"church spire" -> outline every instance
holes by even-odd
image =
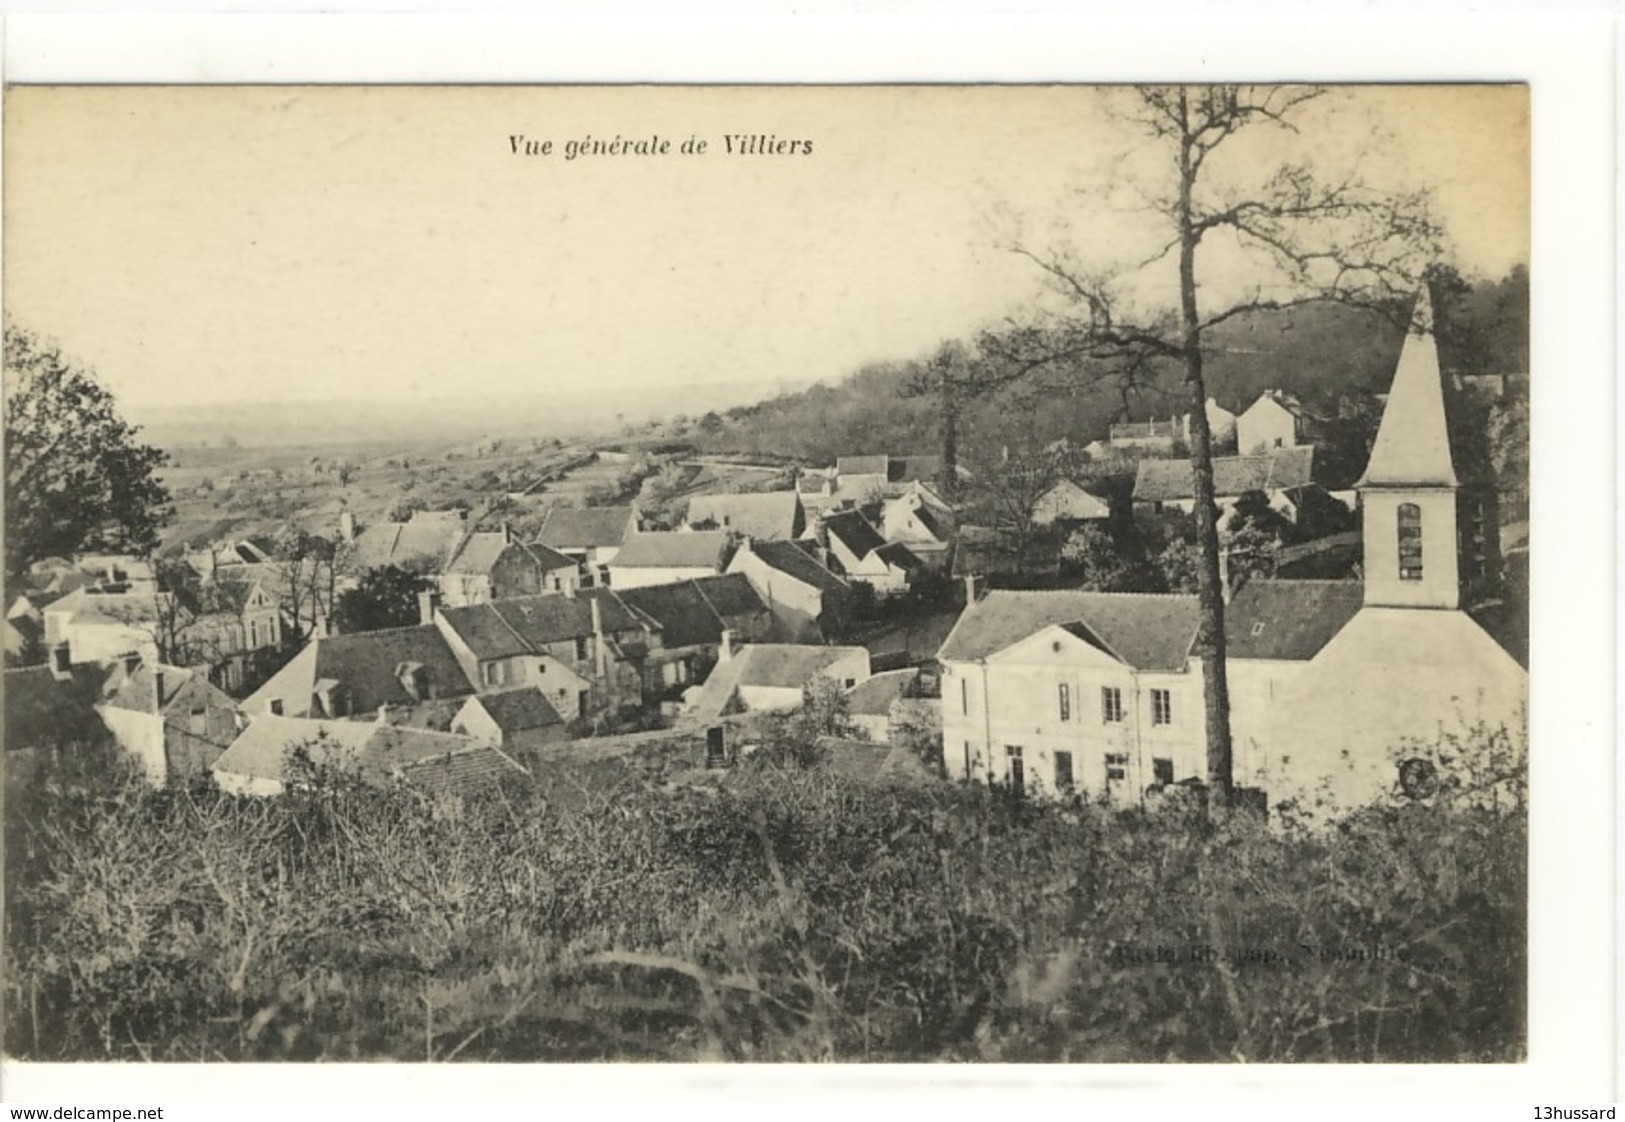
[[[1431,302],[1425,284],[1418,295],[1410,328],[1405,339],[1366,472],[1356,486],[1362,488],[1456,488],[1458,481],[1451,455],[1442,376],[1434,334]]]

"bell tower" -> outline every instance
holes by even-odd
[[[1456,610],[1461,602],[1458,544],[1458,480],[1451,453],[1442,374],[1434,335],[1431,302],[1424,286],[1405,339],[1368,465],[1357,485],[1363,510],[1364,602],[1369,607],[1405,607]]]

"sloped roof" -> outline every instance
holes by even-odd
[[[1311,483],[1314,451],[1312,444],[1274,449],[1265,454],[1229,457],[1216,457],[1212,460],[1215,497],[1235,497],[1250,491],[1270,492]],[[1134,502],[1146,502],[1186,500],[1194,497],[1195,481],[1191,463],[1184,459],[1142,460],[1138,465],[1133,494]]]
[[[414,662],[426,670],[432,694],[439,698],[464,696],[475,691],[443,636],[433,624],[313,638],[306,648],[243,703],[246,710],[261,710],[269,698],[281,698],[290,715],[308,712],[317,682],[326,679],[342,683],[349,694],[349,711],[359,714],[376,711],[380,705],[401,706],[416,704],[401,680],[401,667]]]
[[[765,540],[789,540],[798,532],[797,517],[802,508],[799,493],[791,491],[783,491],[695,496],[688,507],[687,520],[691,525],[706,522],[738,534]]]
[[[884,539],[876,529],[859,511],[849,510],[828,515],[824,520],[824,526],[831,535],[837,538],[857,557],[861,559],[885,544]]]
[[[766,612],[768,608],[747,577],[739,572],[699,578],[688,582],[699,589],[714,610],[725,619],[747,615],[753,615]]]
[[[749,549],[767,565],[805,584],[822,591],[841,591],[849,588],[848,583],[815,558],[808,543],[797,542],[752,542]]]
[[[1456,487],[1458,480],[1451,453],[1444,387],[1432,325],[1431,303],[1425,288],[1418,297],[1414,320],[1417,327],[1407,332],[1365,474],[1355,486],[1411,486]]]
[[[491,745],[461,735],[361,721],[327,721],[258,715],[214,763],[213,772],[282,781],[291,751],[305,745],[313,764],[351,771],[372,783],[386,783],[397,778],[423,790],[468,792],[512,774],[523,774],[523,768]]]
[[[720,568],[729,540],[726,531],[652,531],[629,535],[611,564],[618,568]]]
[[[554,507],[549,510],[537,535],[538,542],[557,550],[594,548],[620,545],[633,531],[635,509],[631,506],[581,508]]]
[[[469,534],[461,542],[441,570],[448,574],[489,575],[511,544],[506,534],[500,531],[483,531]]]
[[[625,603],[647,614],[660,624],[663,645],[670,648],[718,643],[724,622],[690,580],[623,590],[618,593]]]
[[[752,644],[744,647],[730,661],[740,666],[735,678],[735,686],[800,688],[842,658],[861,652],[866,656],[867,652],[863,647],[784,644]]]
[[[835,469],[838,475],[887,475],[888,469],[889,457],[883,454],[837,457]]]
[[[1263,402],[1272,402],[1299,419],[1314,421],[1319,419],[1311,412],[1294,396],[1278,389],[1267,389],[1243,412],[1249,412]]]
[[[407,566],[427,562],[442,564],[458,539],[467,529],[466,522],[455,512],[427,512],[419,511],[406,523],[385,522],[366,527],[351,545],[353,567],[360,569],[390,566]]]
[[[1190,595],[1091,592],[1087,591],[994,591],[964,610],[937,656],[941,661],[966,661],[986,658],[1052,625],[1082,624],[1094,642],[1125,663],[1142,670],[1176,670],[1183,667],[1198,624],[1197,597]]]
[[[174,666],[160,665],[156,669],[142,664],[132,673],[126,673],[120,665],[114,668],[104,688],[103,703],[118,708],[148,714],[166,711],[196,675],[194,671]],[[212,686],[208,686],[209,693],[223,706],[235,708],[230,698]],[[155,710],[155,671],[161,678],[164,696],[156,699],[157,706]]]
[[[522,546],[537,562],[543,572],[550,572],[562,569],[577,569],[577,561],[540,542],[524,543]]]
[[[480,695],[471,700],[483,708],[503,732],[510,733],[562,724],[562,717],[539,688],[529,686]]]
[[[249,724],[215,761],[210,770],[218,773],[282,781],[289,755],[297,747],[306,746],[312,763],[319,766],[340,766],[360,753],[377,726],[372,722],[314,720],[266,714],[253,716]]]
[[[857,684],[847,691],[849,713],[859,716],[884,716],[889,714],[892,703],[903,695],[918,680],[918,669],[908,668],[879,673]]]
[[[1360,581],[1258,580],[1243,584],[1225,610],[1226,649],[1229,658],[1303,661],[1314,657],[1363,606],[1364,589]]]
[[[882,545],[873,551],[875,555],[879,557],[891,565],[906,570],[920,567],[923,563],[915,552],[911,550],[907,544],[900,542],[893,542]]]
[[[648,618],[634,614],[616,593],[601,589],[571,597],[556,595],[538,595],[503,599],[465,607],[440,609],[440,616],[482,661],[535,652],[548,645],[593,634],[591,601],[599,602],[602,624],[607,632],[627,630],[649,624]]]

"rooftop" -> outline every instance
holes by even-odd
[[[620,546],[630,533],[635,532],[636,508],[625,506],[581,508],[554,507],[549,510],[537,535],[538,542],[557,550],[582,549]]]
[[[1314,452],[1312,444],[1272,450],[1268,454],[1213,458],[1214,492],[1216,497],[1235,497],[1251,491],[1271,492],[1312,483]],[[1194,497],[1195,487],[1192,464],[1184,459],[1143,460],[1139,463],[1133,493],[1134,502],[1146,502],[1187,500]]]
[[[1184,667],[1198,624],[1197,598],[1192,595],[1058,591],[994,591],[964,610],[937,656],[940,661],[973,661],[988,657],[1050,626],[1077,625],[1082,631],[1073,631],[1130,666],[1143,670],[1178,670]]]
[[[1356,581],[1284,580],[1256,580],[1240,587],[1225,611],[1226,648],[1229,659],[1245,659],[1304,661],[1314,657],[1363,606],[1364,586]]]
[[[800,530],[798,523],[802,512],[799,494],[795,491],[766,492],[695,496],[688,507],[687,520],[691,525],[709,523],[720,529],[762,540],[792,540]]]
[[[842,591],[849,587],[845,581],[816,559],[808,542],[752,542],[748,546],[749,550],[769,566],[805,584],[822,591]]]
[[[620,568],[707,568],[719,570],[729,543],[729,534],[724,531],[657,531],[629,534],[612,564]]]

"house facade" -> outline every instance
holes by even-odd
[[[1104,499],[1088,491],[1073,480],[1062,479],[1042,494],[1034,505],[1032,517],[1033,523],[1040,526],[1071,525],[1107,520],[1110,516],[1109,504]]]
[[[1225,614],[1235,782],[1319,810],[1367,804],[1398,789],[1398,757],[1446,741],[1468,759],[1499,733],[1518,743],[1526,732],[1527,672],[1461,609],[1462,554],[1475,544],[1458,524],[1457,479],[1449,447],[1442,380],[1430,331],[1407,336],[1366,473],[1357,485],[1363,508],[1363,582],[1259,581],[1243,586]],[[1195,597],[1065,592],[994,592],[968,605],[940,652],[945,765],[950,775],[1047,795],[1068,792],[1132,803],[1170,784],[1206,777],[1201,663],[1189,655],[1198,620]]]
[[[175,666],[145,663],[135,656],[113,663],[96,709],[116,743],[140,763],[147,781],[155,786],[205,775],[238,733],[235,702],[198,672]]]
[[[867,583],[877,595],[897,595],[906,591],[912,575],[922,567],[921,561],[904,543],[896,542],[888,543],[858,510],[846,510],[825,516],[816,525],[817,541],[827,543],[826,561],[830,568],[849,581]]]
[[[774,640],[797,643],[822,641],[842,634],[851,615],[851,589],[849,583],[818,560],[814,542],[758,542],[748,539],[741,542],[729,565],[728,573],[746,576],[775,621]]]
[[[1237,447],[1241,455],[1252,455],[1278,448],[1290,448],[1312,441],[1314,434],[1314,419],[1297,399],[1279,390],[1267,389],[1233,421]]]

